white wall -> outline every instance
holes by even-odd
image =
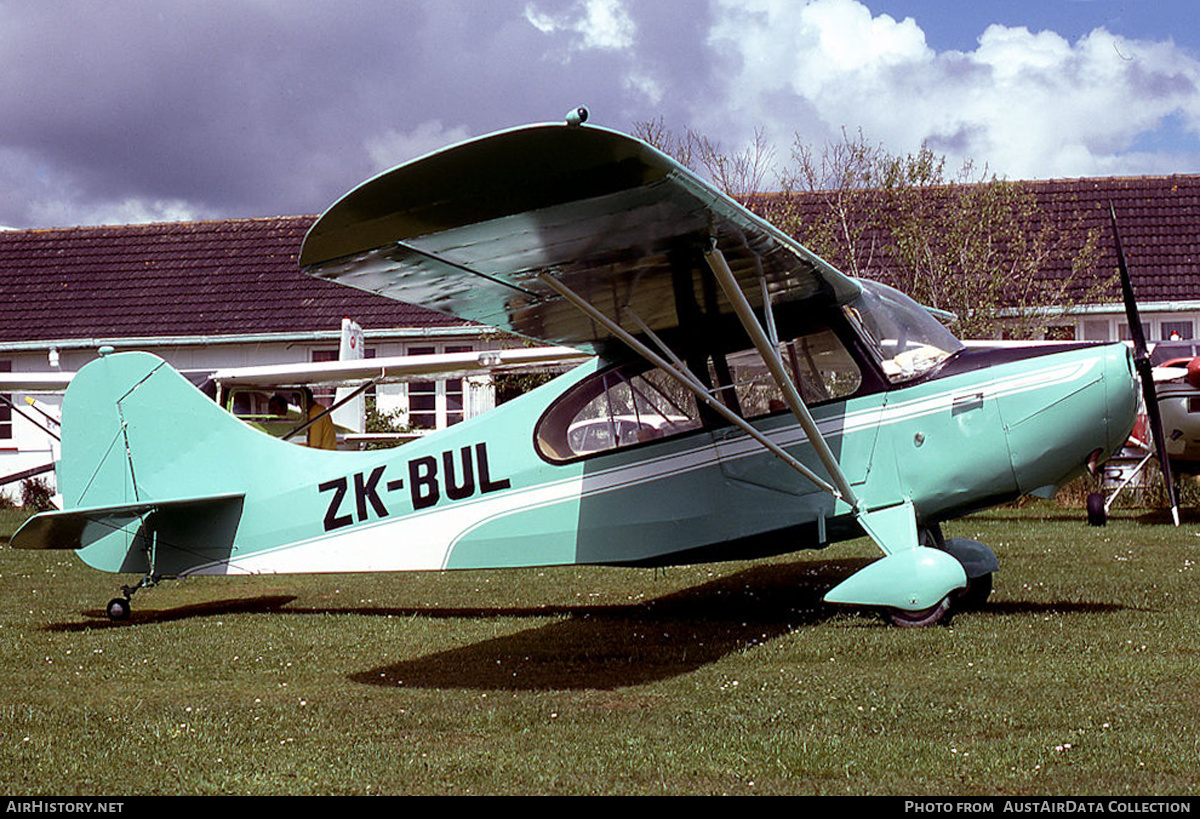
[[[327,341],[310,340],[301,342],[263,341],[182,345],[155,345],[147,348],[181,371],[207,371],[228,367],[309,362],[322,355],[338,356],[338,338]],[[26,393],[9,396],[30,418],[13,411],[11,429],[3,430],[12,437],[0,437],[0,478],[52,462],[59,454],[56,439],[31,419],[35,419],[57,433],[56,428],[26,406]],[[490,381],[484,378],[470,391],[435,379],[425,393],[433,399],[432,421],[440,429],[457,416],[470,417],[494,404]],[[477,336],[457,334],[446,336],[423,335],[418,338],[367,340],[368,356],[378,357],[407,355],[430,350],[437,353],[464,349],[490,349],[497,345]],[[15,373],[46,372],[54,370],[47,349],[0,352],[0,369],[9,369]],[[381,409],[410,412],[410,384],[393,384],[377,387],[377,400]],[[74,372],[98,355],[94,349],[64,349],[57,351],[58,371]],[[55,417],[61,413],[61,394],[39,394],[32,396],[40,407]],[[0,491],[15,499],[20,499],[20,483],[0,486]],[[53,472],[42,476],[53,483]]]

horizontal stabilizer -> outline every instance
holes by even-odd
[[[182,516],[190,517],[198,513],[241,504],[242,494],[224,494],[205,497],[151,501],[128,504],[47,512],[39,514],[27,521],[12,537],[10,546],[20,549],[83,549],[109,535],[143,521],[151,514],[155,515],[155,525],[161,527],[170,525],[172,519]]]

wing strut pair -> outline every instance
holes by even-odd
[[[539,280],[695,395],[698,399],[819,488],[848,505],[868,534],[887,555],[919,546],[914,510],[910,502],[877,510],[868,510],[863,507],[806,405],[781,359],[765,281],[760,277],[767,328],[758,318],[722,253],[715,242],[704,254],[705,259],[783,396],[786,404],[796,418],[829,476],[829,481],[817,474],[729,408],[711,392],[627,304],[624,309],[633,321],[660,351],[655,351],[561,281],[546,273],[539,275]]]

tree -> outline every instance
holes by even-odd
[[[966,160],[953,174],[947,172],[946,158],[924,145],[914,154],[894,154],[857,132],[815,148],[796,135],[789,164],[777,172],[779,193],[762,193],[761,184],[773,154],[756,131],[756,143],[734,157],[724,158],[718,146],[688,130],[684,138],[675,137],[660,121],[644,131],[662,151],[686,158],[686,167],[703,169],[719,186],[825,259],[852,276],[876,279],[892,284],[927,306],[957,314],[956,333],[965,338],[1042,338],[1057,318],[1081,300],[1095,301],[1097,292],[1110,289],[1107,278],[1088,287],[1085,280],[1098,258],[1098,236],[1082,229],[1078,213],[1070,225],[1045,217],[1029,184],[1004,180]],[[1065,276],[1042,275],[1048,269],[1070,271]]]
[[[853,275],[887,281],[925,305],[957,314],[956,333],[965,338],[1039,338],[1081,298],[1095,301],[1095,291],[1108,285],[1107,279],[1088,288],[1085,278],[1098,258],[1098,236],[1082,229],[1079,213],[1066,225],[1045,217],[1030,184],[1004,180],[966,160],[952,176],[946,169],[946,159],[923,144],[915,154],[898,155],[868,141],[860,132],[853,137],[843,131],[842,141],[828,144],[819,153],[798,140],[793,150],[793,166],[781,176],[783,195],[765,200],[766,217],[814,250]],[[1044,271],[1066,267],[1068,276],[1047,276]]]
[[[663,118],[659,119],[634,123],[632,134],[662,151],[690,170],[707,175],[718,189],[732,197],[746,197],[761,191],[773,163],[774,151],[761,128],[756,129],[753,142],[737,154],[726,153],[721,145],[689,128],[679,136],[666,127]]]

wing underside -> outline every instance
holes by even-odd
[[[708,314],[732,312],[728,301],[712,284],[703,254],[715,245],[723,253],[743,289],[759,307],[766,292],[773,303],[825,298],[841,303],[858,294],[858,284],[655,149],[626,135],[587,126],[543,125],[512,130],[462,144],[388,171],[347,194],[318,220],[306,238],[299,263],[311,274],[547,342],[585,348],[603,347],[612,333],[579,313],[544,281],[549,276],[584,298],[629,331],[670,331],[694,304]]]

